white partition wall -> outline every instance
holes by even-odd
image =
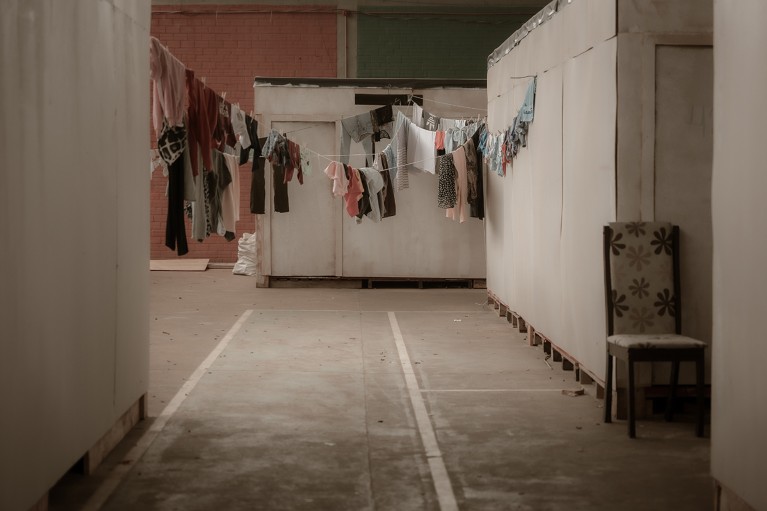
[[[604,376],[605,308],[602,251],[602,226],[613,220],[667,220],[680,225],[682,231],[684,332],[710,342],[710,284],[711,250],[710,218],[711,118],[711,2],[664,0],[645,4],[628,0],[562,0],[552,2],[491,56],[488,72],[488,117],[491,132],[507,129],[523,102],[525,92],[534,75],[537,79],[534,122],[530,126],[527,147],[521,149],[504,177],[489,175],[487,179],[488,216],[486,220],[488,290],[600,381]],[[663,368],[640,373],[642,384],[667,381]]]
[[[489,175],[487,179],[488,197],[488,289],[515,312],[591,370],[597,372],[603,363],[604,319],[603,302],[589,297],[602,297],[601,226],[614,218],[615,169],[616,50],[614,2],[577,1],[546,19],[544,24],[534,30],[488,71],[489,126],[491,131],[502,130],[512,123],[532,76],[537,76],[535,118],[529,131],[528,146],[521,149],[504,177]],[[503,208],[492,202],[496,197],[502,200]]]
[[[9,1],[0,4],[0,219],[0,391],[0,509],[29,509],[145,394],[148,383],[148,224],[149,199],[148,36],[150,2],[120,1]]]
[[[767,356],[763,319],[767,304],[764,291],[767,286],[767,273],[763,267],[767,258],[767,239],[763,234],[763,227],[767,222],[767,202],[763,199],[767,181],[764,160],[763,120],[767,114],[767,68],[764,64],[764,49],[767,45],[767,4],[761,0],[715,1],[715,66],[714,103],[717,122],[714,131],[713,202],[714,252],[713,277],[713,335],[712,472],[721,487],[719,510],[724,511],[767,509],[767,489],[764,484],[767,471],[767,439],[763,433],[767,428],[767,376],[762,365]]]
[[[311,152],[312,173],[300,186],[295,178],[288,185],[290,212],[274,213],[270,164],[266,164],[266,214],[257,216],[259,275],[273,277],[306,277],[480,279],[485,278],[485,246],[483,221],[470,217],[462,224],[445,218],[445,211],[437,207],[437,176],[410,170],[410,188],[399,191],[395,190],[397,215],[376,223],[365,217],[360,223],[346,214],[344,200],[332,196],[332,181],[322,172],[331,160],[340,160],[340,119],[369,112],[381,105],[355,104],[355,95],[415,95],[424,97],[424,109],[439,116],[454,118],[484,116],[486,93],[485,88],[452,88],[448,87],[412,88],[400,85],[386,86],[384,79],[373,85],[341,80],[326,84],[321,81],[259,78],[255,84],[255,105],[260,135],[265,136],[273,127]],[[362,144],[352,142],[350,164],[358,168],[366,165]],[[383,150],[390,140],[383,139],[375,145],[377,151]],[[400,109],[410,117],[411,108],[394,106],[395,110]]]

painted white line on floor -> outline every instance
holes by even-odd
[[[450,479],[445,466],[441,451],[437,442],[435,432],[427,411],[396,317],[394,312],[389,311],[388,315],[400,360],[406,384],[415,416],[417,425],[425,451],[441,511],[457,511],[458,507]]]
[[[422,314],[426,313],[433,314],[466,314],[485,313],[482,309],[448,311],[444,310],[415,310],[411,309],[390,311],[386,310],[371,310],[356,308],[354,309],[256,309],[255,312],[262,313],[266,312],[285,313],[310,312],[327,313],[381,313],[386,312]]]
[[[197,368],[156,419],[137,441],[135,445],[125,456],[122,463],[118,463],[96,491],[88,500],[81,509],[89,511],[96,511],[102,508],[108,499],[133,467],[139,460],[166,425],[168,421],[195,387],[205,373],[215,362],[221,353],[238,332],[253,310],[246,310],[201,364]]]
[[[457,393],[466,392],[553,392],[560,393],[563,389],[422,389],[421,393],[448,393],[453,392]]]

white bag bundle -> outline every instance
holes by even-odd
[[[256,266],[256,234],[244,233],[238,243],[238,260],[235,264],[233,270],[233,274],[250,276],[255,275],[257,271]]]

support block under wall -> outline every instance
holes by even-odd
[[[145,419],[147,414],[147,394],[144,394],[119,418],[108,432],[83,456],[82,463],[84,475],[91,475],[112,450],[139,421]]]
[[[579,369],[579,382],[583,385],[589,385],[593,383],[594,381],[592,377],[584,371]]]
[[[518,328],[520,333],[527,333],[528,331],[527,326],[524,319],[522,317],[518,317]]]
[[[717,511],[756,511],[756,509],[751,506],[736,494],[715,480],[715,502],[714,509]]]
[[[604,399],[605,397],[605,388],[604,386],[597,383],[596,386],[596,395],[597,399]]]

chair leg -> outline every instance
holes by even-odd
[[[604,405],[604,423],[611,423],[612,388],[613,366],[613,359],[608,350],[607,357],[605,386]]]
[[[704,435],[704,419],[705,411],[704,407],[705,361],[704,352],[701,348],[700,354],[696,360],[696,382],[697,404],[697,413],[696,436],[701,437]]]
[[[628,364],[628,432],[630,438],[636,438],[635,419],[635,394],[634,371],[634,361],[630,351],[629,352],[627,364]]]
[[[677,359],[676,361],[672,361],[671,375],[670,386],[670,392],[667,403],[665,414],[665,421],[673,421],[674,406],[674,402],[676,395],[680,363]]]

